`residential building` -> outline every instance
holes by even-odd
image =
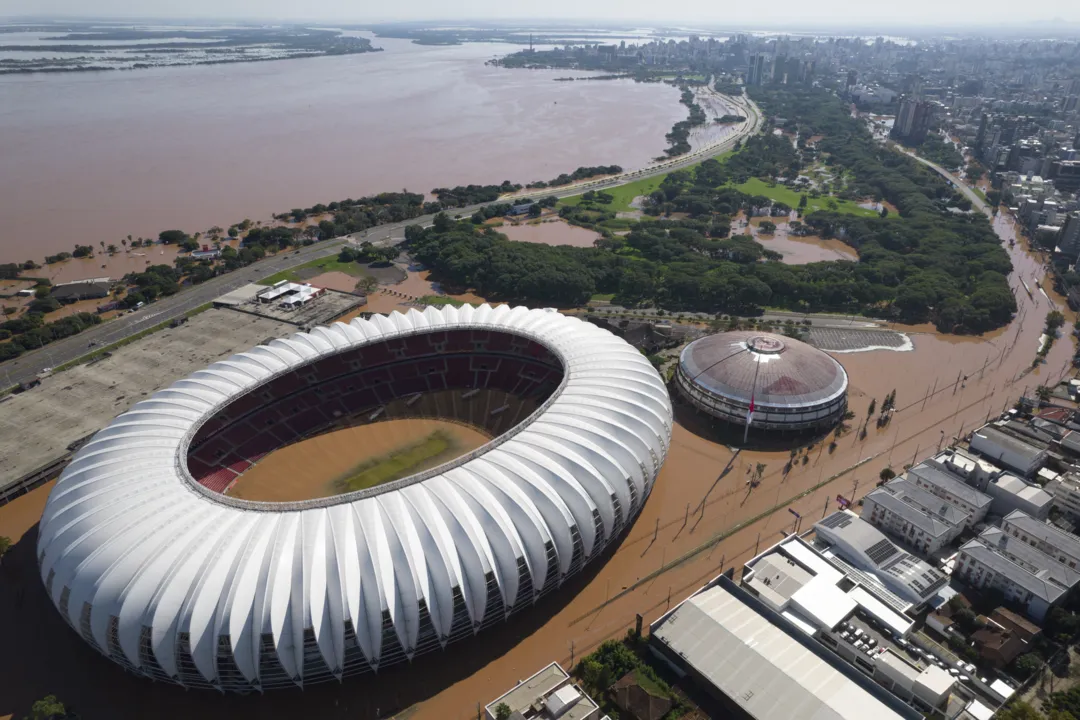
[[[922,489],[949,503],[967,514],[965,525],[970,527],[984,519],[991,506],[992,498],[967,484],[963,477],[950,472],[949,468],[958,467],[966,471],[969,476],[975,473],[975,461],[951,454],[942,459],[939,465],[934,465],[939,458],[934,458],[911,468],[902,476]]]
[[[981,535],[962,546],[958,555],[954,576],[978,589],[994,588],[1002,592],[1007,599],[1025,606],[1028,616],[1040,622],[1051,608],[1064,602],[1070,590],[1080,579],[1080,574],[1048,555],[997,528],[988,528]]]
[[[921,489],[907,479],[897,478],[874,490],[864,498],[862,517],[910,547],[924,554],[932,554],[953,541],[967,525],[968,514],[931,493]]]
[[[829,718],[833,720],[893,720],[922,718],[921,714],[820,644],[806,632],[722,575],[668,612],[650,627],[649,649],[680,675],[688,678],[731,716],[759,720],[789,720],[793,718]]]
[[[1046,447],[1037,447],[1012,434],[1007,433],[993,425],[987,425],[971,434],[970,448],[998,465],[1010,468],[1024,477],[1031,477],[1046,462],[1047,452]]]
[[[495,720],[498,706],[506,704],[515,720],[600,720],[600,709],[593,700],[572,683],[569,675],[556,661],[521,682],[512,689],[487,705],[485,709],[485,720]]]
[[[1080,569],[1080,537],[1063,531],[1048,523],[1017,510],[1004,517],[1001,526],[1002,531],[1034,547],[1072,569]]]
[[[769,82],[768,76],[771,65],[771,61],[768,54],[764,53],[754,53],[749,56],[748,68],[746,78],[746,85],[761,85]]]
[[[1056,505],[1064,512],[1075,517],[1080,517],[1080,475],[1073,472],[1066,472],[1046,484],[1046,489],[1052,496]]]
[[[1075,264],[1080,254],[1080,212],[1072,212],[1067,218],[1061,233],[1058,243],[1057,251],[1068,257],[1069,262]]]
[[[1031,650],[1031,642],[1041,633],[1041,629],[1008,609],[999,606],[986,619],[986,625],[971,635],[976,648],[983,660],[997,668],[1002,668],[1011,663],[1015,658]]]
[[[1005,473],[987,483],[985,490],[993,499],[991,510],[996,515],[1004,516],[1016,510],[1020,510],[1038,519],[1046,519],[1053,503],[1053,497],[1038,486],[1030,484],[1012,474]]]
[[[830,560],[848,566],[863,573],[916,608],[920,607],[936,596],[947,583],[946,576],[924,561],[902,550],[873,525],[847,510],[833,512],[814,526],[816,542],[823,545]]]
[[[931,114],[931,108],[930,103],[911,97],[904,97],[901,101],[894,125],[893,134],[897,137],[913,143],[920,143],[925,139],[929,129]]]

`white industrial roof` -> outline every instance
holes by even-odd
[[[91,439],[77,454],[53,488],[40,523],[37,555],[47,591],[70,625],[100,651],[134,671],[174,682],[242,690],[317,680],[312,668],[335,678],[413,656],[422,625],[433,626],[438,645],[504,617],[505,609],[532,604],[533,594],[519,597],[520,581],[530,580],[535,593],[545,584],[549,561],[565,578],[574,557],[592,561],[620,522],[631,522],[651,490],[670,443],[672,409],[664,383],[641,353],[598,326],[553,312],[483,305],[396,313],[296,334],[216,363],[136,404]],[[540,342],[559,358],[565,371],[561,386],[528,420],[441,473],[413,483],[407,479],[379,488],[286,507],[233,500],[196,485],[185,467],[188,438],[216,410],[274,377],[360,345],[452,329],[499,331]]]
[[[938,666],[930,663],[920,674],[916,682],[930,690],[935,697],[940,697],[946,695],[951,689],[956,681],[954,677],[945,670]]]
[[[844,573],[837,569],[817,553],[797,539],[782,543],[781,547],[784,553],[788,554],[795,560],[806,567],[816,576],[827,580],[833,584],[837,583],[844,577]]]
[[[830,630],[834,628],[856,609],[857,603],[836,585],[823,578],[815,578],[794,593],[791,599],[793,605],[804,615],[820,627]]]
[[[997,695],[1004,701],[1010,698],[1016,691],[1015,689],[1000,679],[996,679],[989,685],[989,689]]]
[[[821,720],[888,720],[904,717],[871,693],[723,586],[715,585],[687,599],[663,621],[653,626],[652,634],[714,685],[751,717],[757,720],[789,720],[794,717]]]
[[[852,589],[848,594],[861,608],[875,619],[901,637],[906,636],[913,624],[912,620],[894,610],[879,600],[861,585]]]

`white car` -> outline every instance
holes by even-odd
[[[949,674],[953,676],[953,677],[957,677],[960,675],[960,671],[955,668],[949,668],[948,670]]]

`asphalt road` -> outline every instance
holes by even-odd
[[[393,224],[379,226],[363,232],[275,255],[235,271],[184,289],[175,295],[155,301],[139,310],[90,328],[76,335],[28,352],[16,359],[0,364],[0,389],[32,380],[45,370],[73,361],[101,346],[106,346],[161,323],[176,319],[226,293],[274,274],[337,253],[344,242],[368,239],[379,244],[402,242],[404,227],[415,224],[430,225],[434,216],[428,215]],[[539,197],[568,197],[587,191],[614,187],[686,167],[732,148],[736,142],[760,129],[762,121],[759,109],[745,97],[730,99],[744,111],[748,119],[731,137],[674,159],[612,177],[514,196],[512,200]],[[485,203],[449,211],[455,215],[470,216]]]
[[[954,184],[964,195],[970,199],[974,207],[978,209],[988,216],[992,217],[992,209],[973,189],[956,176],[938,165],[923,158],[905,149],[898,145],[895,145],[896,148],[908,155],[917,161],[931,168],[946,179]]]

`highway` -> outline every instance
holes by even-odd
[[[141,309],[88,329],[76,335],[28,352],[17,358],[0,364],[0,389],[31,381],[44,371],[74,361],[101,346],[108,346],[156,325],[176,319],[226,293],[274,274],[339,252],[343,244],[368,239],[378,244],[402,242],[404,228],[410,224],[431,225],[434,215],[426,215],[398,223],[379,226],[359,233],[322,242],[293,251],[282,252],[235,271],[183,289],[175,295],[157,300]],[[679,157],[606,178],[505,197],[502,202],[553,196],[561,198],[580,194],[586,191],[611,188],[686,167],[733,148],[736,142],[760,130],[762,123],[760,111],[754,103],[744,96],[726,99],[743,111],[747,118],[731,136]],[[470,216],[488,202],[447,211],[455,215]]]
[[[969,186],[956,176],[946,170],[938,165],[926,159],[921,157],[897,144],[893,144],[894,148],[906,154],[917,161],[929,167],[949,181],[961,191],[965,196],[969,198],[974,206],[989,217],[993,215],[991,207]]]

